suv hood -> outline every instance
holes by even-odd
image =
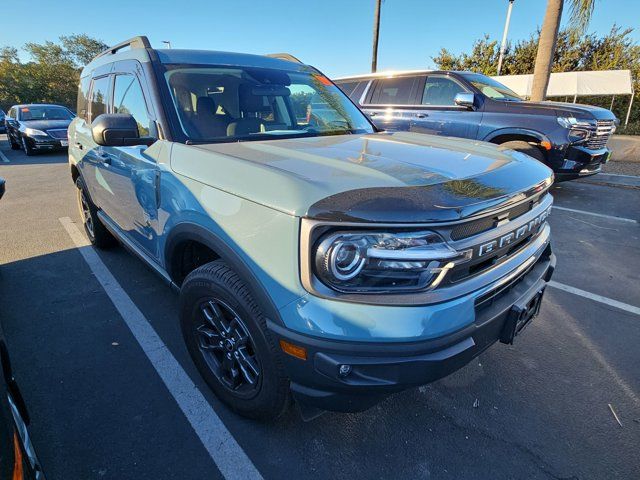
[[[554,114],[566,117],[573,116],[580,119],[615,120],[615,116],[610,110],[595,106],[562,102],[554,102],[546,101],[542,102],[524,101],[518,102],[502,102],[506,108],[512,109],[524,109],[528,111],[532,114],[539,113]]]
[[[538,192],[552,183],[552,172],[547,167],[523,154],[509,150],[501,151],[497,146],[482,142],[402,132],[227,143],[193,146],[174,144],[171,155],[171,166],[176,173],[205,184],[292,215],[340,221],[405,222],[426,222],[455,220],[523,199],[531,191]]]

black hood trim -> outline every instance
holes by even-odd
[[[505,178],[505,172],[497,171],[487,173],[476,178],[455,180],[433,185],[410,187],[376,187],[351,190],[332,195],[313,204],[305,217],[317,220],[336,222],[391,223],[428,223],[453,222],[481,215],[485,215],[518,203],[527,198],[547,190],[553,182],[553,176],[547,168],[534,164],[536,168],[526,169],[518,175]]]

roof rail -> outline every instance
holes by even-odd
[[[93,59],[96,59],[106,55],[111,55],[116,53],[120,50],[124,48],[129,47],[132,49],[142,49],[151,48],[150,42],[146,36],[137,36],[122,42],[110,47],[99,54]]]
[[[296,57],[290,54],[286,53],[275,53],[271,54],[266,54],[265,56],[279,59],[302,64],[303,62],[301,61]]]

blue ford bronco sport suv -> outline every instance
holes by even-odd
[[[415,72],[379,73],[338,79],[334,80],[371,118],[378,127],[388,130],[396,130],[475,139],[490,142],[528,154],[553,169],[557,181],[573,179],[598,173],[610,156],[607,141],[616,128],[618,121],[612,112],[604,108],[566,103],[524,101],[515,93],[491,77],[471,72],[439,71],[419,71]]]
[[[152,49],[145,37],[138,37],[106,50],[83,69],[79,87],[78,116],[70,126],[69,161],[86,233],[95,247],[106,247],[118,240],[180,292],[180,324],[188,350],[204,379],[221,400],[243,416],[277,418],[294,398],[307,418],[322,410],[353,411],[365,410],[391,393],[436,380],[460,368],[499,339],[509,344],[538,312],[545,286],[555,268],[547,219],[551,206],[552,171],[523,154],[484,143],[414,134],[381,132],[324,74],[286,54],[263,56],[205,51]]]

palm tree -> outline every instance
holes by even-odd
[[[374,14],[373,40],[372,57],[371,72],[374,73],[377,71],[378,39],[379,39],[380,15],[381,4],[382,0],[375,0],[376,2]]]
[[[531,100],[536,101],[541,101],[545,99],[555,52],[560,23],[565,0],[548,0],[547,7],[539,39],[534,72]],[[575,32],[582,33],[586,28],[591,18],[595,4],[595,0],[569,0],[571,5],[571,15],[570,26]]]

